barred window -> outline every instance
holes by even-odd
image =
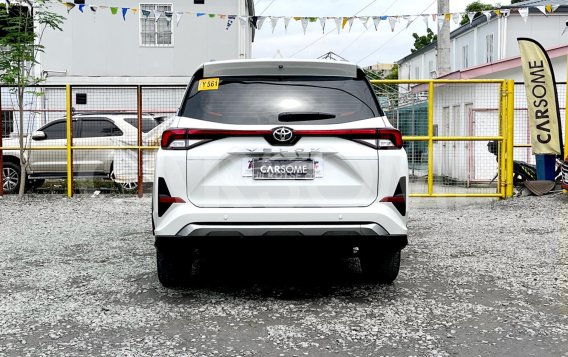
[[[140,46],[172,46],[173,44],[172,17],[173,11],[172,12],[173,4],[140,4],[140,10],[139,14],[140,18]],[[170,16],[165,15],[167,11]]]

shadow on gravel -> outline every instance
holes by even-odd
[[[207,291],[252,298],[264,298],[269,297],[286,300],[309,299],[330,296],[350,296],[361,295],[361,290],[373,290],[376,295],[377,290],[392,291],[394,285],[377,285],[367,283],[361,272],[358,257],[343,257],[316,249],[299,250],[279,249],[272,247],[251,247],[219,252],[200,257],[195,262],[193,266],[193,280],[190,287],[176,289],[178,293],[193,293],[197,291]]]

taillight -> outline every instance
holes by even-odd
[[[273,141],[273,130],[225,130],[203,129],[171,129],[165,131],[162,135],[161,145],[162,149],[172,150],[187,149],[209,141],[228,137],[251,136],[265,137],[269,142]],[[307,137],[338,137],[357,141],[377,149],[401,149],[403,146],[402,136],[399,130],[395,129],[387,128],[385,129],[347,129],[313,130],[293,130],[293,134],[296,138]],[[297,140],[292,140],[286,144],[295,144]]]
[[[406,177],[401,177],[398,183],[393,196],[383,197],[380,202],[392,203],[402,216],[406,216]]]
[[[164,131],[162,135],[161,141],[161,145],[162,149],[176,150],[177,149],[183,149],[187,148],[187,129],[170,129]]]

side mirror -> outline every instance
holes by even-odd
[[[32,139],[37,141],[46,139],[46,134],[42,131],[34,131],[32,135]]]

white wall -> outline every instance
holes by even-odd
[[[237,18],[229,30],[225,30],[227,21],[206,16],[198,18],[194,15],[184,14],[176,27],[175,11],[184,11],[229,14],[238,14],[240,4],[243,10],[244,0],[207,0],[204,5],[194,5],[193,1],[181,0],[171,0],[162,2],[146,1],[142,3],[172,3],[174,15],[172,21],[173,45],[168,47],[148,47],[140,45],[139,30],[141,11],[136,14],[129,11],[124,22],[119,8],[117,15],[112,15],[109,9],[100,9],[94,14],[86,6],[82,14],[76,6],[68,15],[64,5],[54,3],[53,10],[67,17],[62,31],[47,31],[44,41],[46,50],[41,59],[41,69],[51,71],[66,71],[66,78],[62,79],[60,74],[50,73],[49,83],[62,83],[86,77],[104,77],[117,83],[129,82],[125,77],[162,77],[162,84],[172,83],[167,77],[189,77],[202,62],[213,60],[238,59],[242,53],[239,47],[239,31],[244,30],[248,38],[245,42],[244,55],[249,58],[251,45],[249,27],[241,29]],[[113,6],[140,7],[140,3],[127,0],[115,0]]]

